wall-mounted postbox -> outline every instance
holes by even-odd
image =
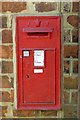
[[[27,109],[44,110],[59,109],[60,107],[60,17],[58,16],[28,16],[26,17],[17,17],[16,20],[16,50],[17,56],[16,54],[17,66],[17,105],[18,109]]]

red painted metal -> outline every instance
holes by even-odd
[[[53,29],[51,28],[23,28],[23,32],[52,32]]]
[[[60,109],[60,17],[58,16],[27,16],[25,17],[17,17],[16,20],[16,51],[17,69],[17,108],[20,109],[32,109],[39,110],[39,109],[43,110],[47,110]],[[35,50],[39,52],[42,51],[44,51],[44,65],[42,66],[34,66],[34,54]],[[24,51],[30,52],[28,56],[24,56]],[[40,70],[43,72],[39,73],[34,73],[34,70]]]

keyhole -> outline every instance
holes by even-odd
[[[29,78],[29,75],[27,75],[27,78]]]

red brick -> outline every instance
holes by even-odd
[[[78,92],[72,92],[72,96],[71,101],[72,104],[77,104],[78,102]]]
[[[2,106],[2,116],[5,117],[7,112],[7,106]]]
[[[3,30],[2,33],[2,42],[5,43],[12,43],[12,31],[10,30]]]
[[[7,28],[7,17],[2,17],[2,28]]]
[[[0,75],[0,88],[2,88],[2,77]]]
[[[73,73],[78,73],[78,62],[76,61],[74,62],[73,63]]]
[[[1,95],[2,93],[2,100],[0,100],[0,102],[10,102],[10,94],[7,92],[0,92]]]
[[[36,11],[41,12],[45,12],[52,11],[57,9],[57,3],[53,2],[52,3],[50,2],[42,2],[38,3],[35,3],[35,5]]]
[[[0,28],[2,28],[2,17],[0,17]]]
[[[12,76],[10,79],[10,82],[11,80],[10,84],[13,89],[14,87],[14,78]]]
[[[10,99],[11,102],[14,102],[14,90],[11,90]]]
[[[71,55],[73,58],[78,58],[78,46],[77,45],[75,46],[65,45],[64,48],[64,57],[66,58],[70,58]]]
[[[70,96],[68,91],[64,91],[64,102],[65,104],[69,104],[69,100]]]
[[[43,110],[42,112],[41,110],[41,115],[44,116],[57,116],[57,111],[50,110],[50,111]]]
[[[14,100],[14,95],[12,89],[10,93],[5,91],[0,92],[1,96],[2,94],[2,99],[0,99],[0,102],[13,102]]]
[[[72,78],[74,77],[64,77],[64,88],[69,89],[77,89],[78,87],[78,78],[76,77]]]
[[[13,73],[13,62],[11,62],[3,61],[2,64],[2,73]]]
[[[73,2],[73,6],[72,11],[75,12],[79,12],[79,2]]]
[[[12,79],[10,83],[8,76],[7,78],[7,76],[2,76],[2,80],[0,80],[0,82],[1,84],[2,82],[2,86],[0,83],[0,87],[1,88],[13,88],[13,81]]]
[[[0,31],[0,46],[2,43],[2,31]]]
[[[2,92],[0,92],[0,103],[2,100]]]
[[[74,42],[78,42],[78,38],[79,34],[78,36],[78,30],[77,29],[73,29],[72,32],[72,41]]]
[[[2,77],[2,88],[10,88],[10,84],[9,79],[7,76],[3,76],[5,77]],[[1,86],[0,85],[0,87],[1,87]]]
[[[68,23],[75,27],[78,27],[79,19],[79,17],[75,15],[72,15],[68,17],[67,20]]]
[[[2,5],[2,12],[12,11],[10,12],[14,13],[21,12],[21,11],[26,9],[26,2],[3,2]]]
[[[69,105],[71,106],[67,105],[65,106],[64,107],[64,117],[66,118],[70,118],[68,119],[72,118],[75,119],[73,118],[77,118],[77,108],[78,107],[74,106]]]
[[[30,117],[35,116],[35,111],[31,110],[14,110],[13,113],[14,116],[23,117],[27,117],[25,116],[29,117],[30,115]]]
[[[0,58],[2,58],[2,46],[0,44]]]
[[[0,12],[2,12],[2,2],[0,2]]]
[[[2,107],[0,105],[0,117],[2,117]]]
[[[2,71],[2,62],[0,62],[0,74]]]
[[[13,55],[13,53],[12,46],[0,46],[0,58],[8,59],[8,58],[12,59]]]

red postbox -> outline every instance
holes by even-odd
[[[60,107],[60,17],[58,16],[27,16],[25,17],[17,17],[16,20],[16,48],[17,72],[17,108],[19,109],[23,109],[48,110],[59,109]]]

